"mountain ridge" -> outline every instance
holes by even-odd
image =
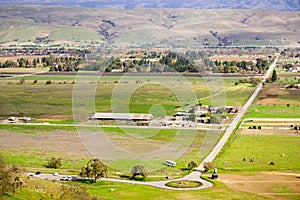
[[[0,4],[22,4],[35,5],[58,6],[87,7],[98,8],[119,8],[123,9],[146,8],[183,8],[206,9],[263,9],[285,11],[300,11],[300,0],[240,0],[214,0],[210,1],[202,0],[156,0],[151,1],[143,0],[84,0],[49,0],[45,1],[33,0],[2,0]]]

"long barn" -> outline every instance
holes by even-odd
[[[137,122],[140,121],[150,121],[153,119],[153,115],[151,114],[142,114],[124,113],[95,113],[92,118],[92,119],[97,120],[116,120],[133,121]]]

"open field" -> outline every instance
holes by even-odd
[[[300,143],[300,136],[282,135],[281,134],[275,135],[268,135],[246,134],[236,134],[232,136],[231,140],[220,155],[217,158],[214,162],[215,166],[219,169],[223,171],[231,173],[236,172],[270,171],[300,171],[300,160],[299,156],[300,151],[298,147]],[[250,162],[252,156],[254,158],[253,162]],[[269,165],[272,161],[276,165]]]
[[[91,158],[90,152],[97,154],[84,140],[82,132],[104,131],[105,135],[111,143],[124,151],[128,153],[154,153],[158,150],[165,147],[171,143],[178,134],[189,134],[193,136],[190,144],[187,144],[185,152],[177,161],[177,167],[165,169],[164,160],[148,160],[151,162],[160,164],[155,168],[162,168],[162,170],[151,172],[148,180],[152,180],[151,173],[160,179],[165,177],[167,172],[173,174],[174,177],[181,176],[187,172],[181,170],[187,168],[187,163],[193,160],[199,163],[203,157],[200,157],[200,151],[206,132],[200,131],[193,133],[189,130],[183,130],[179,132],[177,130],[169,129],[164,130],[133,128],[111,128],[79,127],[79,135],[73,126],[64,127],[66,126],[8,125],[0,125],[0,145],[1,154],[9,164],[17,164],[30,170],[31,169],[47,172],[52,169],[46,169],[47,161],[52,157],[59,157],[63,158],[63,167],[57,170],[66,173],[73,173],[78,174],[89,158]],[[119,159],[111,161],[107,161],[110,167],[129,170],[138,161],[127,159],[124,157]],[[217,142],[218,136],[210,141],[205,141],[213,145]],[[111,153],[109,149],[102,149],[102,154]],[[201,156],[205,156],[206,152],[202,152]],[[111,173],[113,176],[114,169]],[[86,146],[89,148],[87,152]],[[178,146],[178,149],[182,148]],[[129,171],[125,171],[127,174]]]
[[[185,82],[190,85],[190,91],[196,94],[197,98],[204,104],[210,105],[216,102],[224,103],[228,105],[239,106],[243,104],[254,89],[252,86],[245,84],[234,85],[236,79],[232,78],[220,80],[213,79],[205,81],[200,78],[188,78],[178,82],[178,79],[173,77],[130,77],[125,81],[119,81],[120,77],[104,77],[99,80],[99,77],[94,77],[86,76],[84,84],[88,85],[99,82],[95,95],[95,106],[97,112],[108,112],[112,111],[111,104],[112,93],[117,89],[127,88],[131,86],[139,88],[133,92],[129,102],[117,102],[118,106],[114,108],[119,112],[124,112],[129,103],[130,112],[145,113],[149,113],[153,105],[162,105],[168,114],[174,114],[176,108],[180,105],[174,92],[183,93],[187,90],[182,83]],[[25,76],[25,84],[20,84],[20,78],[10,79],[0,79],[0,109],[2,117],[15,116],[22,116],[24,115],[32,117],[49,118],[53,115],[72,115],[72,94],[74,86],[75,76]],[[215,84],[218,80],[220,87],[215,87],[209,88],[210,85]],[[173,85],[172,88],[177,88],[175,92],[168,89],[168,85]],[[46,85],[47,80],[51,80],[51,84]],[[38,82],[34,83],[35,79]],[[212,100],[210,97],[211,92]]]
[[[300,107],[291,105],[292,106],[287,107],[286,105],[284,106],[271,106],[273,105],[267,106],[263,106],[255,105],[251,107],[250,107],[247,114],[246,115],[247,118],[299,118],[300,116]]]
[[[240,191],[252,193],[258,195],[265,196],[265,197],[277,200],[288,199],[299,199],[300,195],[299,190],[300,192],[300,173],[288,173],[266,172],[260,173],[246,176],[230,174],[221,174],[219,180],[230,188],[236,191]]]

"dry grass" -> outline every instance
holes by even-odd
[[[37,68],[0,68],[0,73],[34,73],[47,71],[50,69],[46,68],[39,67]]]
[[[264,45],[293,44],[297,44],[298,40],[300,19],[299,21],[298,12],[283,12],[260,10],[209,10],[183,9],[140,9],[130,10],[102,9],[101,11],[94,9],[70,8],[58,8],[15,6],[11,6],[11,10],[4,7],[0,7],[0,12],[10,20],[3,18],[1,20],[2,27],[0,40],[5,42],[17,38],[21,41],[34,41],[35,37],[44,36],[46,32],[49,39],[54,40],[53,44],[59,42],[88,42],[92,40],[97,40],[101,41],[104,37],[98,34],[99,27],[108,27],[107,31],[110,36],[106,39],[122,44],[128,45],[132,44],[139,45],[145,44],[152,45],[156,45],[160,44],[167,45],[174,44],[179,46],[186,45],[202,45],[206,38],[211,44],[217,45],[219,41],[209,31],[218,32],[217,37],[223,38],[227,37],[229,41],[233,41],[233,45],[248,45],[259,44]],[[40,22],[39,24],[27,20],[28,18],[35,19]],[[110,20],[114,25],[105,23],[101,20]],[[78,21],[78,25],[70,26]],[[26,27],[30,28],[30,31],[26,31]],[[99,12],[101,13],[99,20]],[[173,15],[177,17],[169,17]]]
[[[230,174],[223,174],[219,175],[219,180],[227,185],[231,189],[238,191],[247,192],[255,194],[264,196],[269,198],[278,200],[287,199],[300,199],[300,174],[279,173],[273,172],[267,173],[259,173],[251,176],[247,176]]]

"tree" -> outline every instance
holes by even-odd
[[[277,74],[276,70],[273,70],[272,77],[271,76],[271,81],[274,82],[277,80]]]
[[[62,158],[56,158],[52,157],[49,161],[48,163],[48,167],[51,168],[57,169],[58,168],[62,166]]]
[[[19,62],[19,67],[21,68],[25,68],[27,66],[25,61],[22,57]]]
[[[131,172],[132,176],[132,178],[135,178],[135,176],[140,175],[144,178],[148,177],[147,176],[147,173],[144,167],[145,166],[139,165],[137,165],[133,167]]]
[[[209,170],[214,168],[212,163],[210,162],[205,162],[203,165],[205,172],[209,171]]]
[[[94,182],[97,182],[97,178],[98,179],[101,177],[107,177],[107,174],[108,170],[107,166],[102,163],[99,159],[93,159],[89,160],[86,167],[84,168],[82,168],[82,170],[79,176],[86,177],[94,178]]]
[[[192,161],[188,163],[188,169],[191,170],[196,167],[198,166],[196,162]]]
[[[23,182],[19,175],[19,168],[17,165],[9,166],[5,163],[3,158],[0,155],[0,196],[5,194],[9,192],[14,192],[23,185]]]

